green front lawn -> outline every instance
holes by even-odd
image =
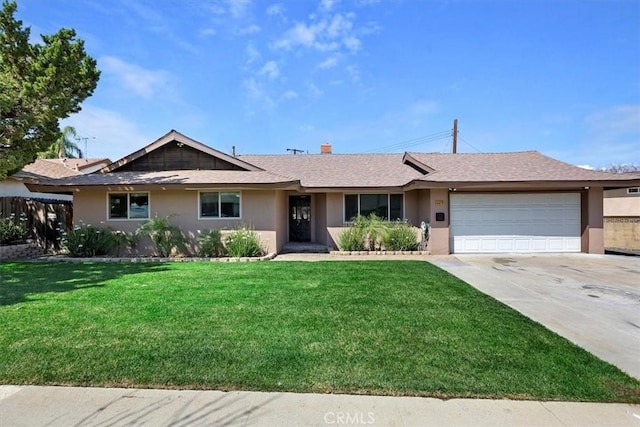
[[[160,263],[0,263],[0,383],[199,388],[433,396],[640,402],[640,383],[615,368],[432,265],[413,261],[358,262]]]

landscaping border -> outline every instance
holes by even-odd
[[[54,256],[46,256],[33,259],[26,261],[49,262],[105,262],[138,263],[180,262],[248,262],[267,261],[276,257],[277,253],[271,253],[260,257],[242,257],[238,258],[230,257],[208,258],[196,257],[78,257]]]
[[[28,242],[23,244],[3,245],[0,246],[0,260],[18,260],[29,259],[37,257],[41,257],[44,253],[44,248],[34,242]]]
[[[369,255],[373,256],[382,255],[409,255],[422,256],[431,255],[430,251],[329,251],[330,255]]]

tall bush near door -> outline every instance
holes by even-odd
[[[367,216],[358,215],[354,222],[354,226],[361,229],[364,236],[365,236],[368,250],[372,251],[381,250],[382,240],[387,228],[387,224],[385,220],[375,214],[371,214]]]
[[[419,245],[416,234],[413,228],[407,223],[398,221],[389,225],[382,238],[382,242],[386,251],[414,251],[418,249]]]
[[[344,229],[338,237],[338,245],[341,251],[365,251],[365,236],[363,230],[360,228],[353,225],[345,229]]]
[[[225,239],[225,245],[227,253],[232,257],[256,257],[264,255],[266,251],[264,249],[258,235],[253,229],[243,226],[241,226],[230,233]]]
[[[68,252],[71,257],[89,257],[107,255],[111,254],[116,248],[118,244],[117,240],[110,228],[99,226],[93,226],[90,224],[78,224],[71,230],[62,234],[62,245]]]
[[[171,218],[175,215],[170,215],[166,217],[160,217],[156,216],[152,219],[146,221],[140,226],[136,232],[137,234],[149,237],[153,243],[158,256],[163,257],[169,257],[175,251],[186,254],[187,252],[186,243],[186,239],[178,226],[171,223]]]
[[[198,256],[203,257],[218,257],[223,255],[225,251],[224,246],[222,242],[222,236],[220,230],[213,229],[211,230],[207,230],[197,237],[198,245]]]

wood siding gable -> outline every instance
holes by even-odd
[[[117,171],[122,172],[154,171],[175,170],[233,170],[242,171],[246,169],[222,159],[208,154],[178,142],[172,141],[118,168]]]
[[[261,171],[262,169],[244,161],[214,149],[185,136],[177,131],[172,130],[161,138],[141,149],[101,169],[98,173],[123,172],[156,172],[172,170],[220,170],[243,171]]]

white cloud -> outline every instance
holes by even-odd
[[[269,61],[258,71],[257,75],[265,76],[271,80],[277,79],[280,75],[280,70],[277,62],[273,61]]]
[[[346,67],[346,70],[349,75],[354,83],[358,83],[360,80],[360,71],[358,67],[354,65],[350,65]]]
[[[640,104],[638,105],[621,105],[608,108],[592,114],[586,117],[586,122],[592,130],[599,132],[604,132],[618,134],[640,133]]]
[[[324,92],[313,83],[308,83],[307,86],[308,95],[314,98],[318,98],[322,96]]]
[[[217,32],[215,29],[211,28],[204,28],[199,31],[199,35],[202,37],[209,37],[214,36],[218,33]]]
[[[293,28],[289,29],[282,38],[274,43],[275,48],[290,49],[297,46],[311,47],[315,43],[316,35],[320,29],[318,26],[308,26],[303,23],[296,23]]]
[[[586,126],[585,132],[579,152],[572,155],[577,163],[603,165],[626,163],[630,160],[635,161],[632,156],[637,155],[640,144],[640,104],[629,104],[608,107],[595,112],[585,117],[584,122]]]
[[[257,61],[261,58],[261,56],[259,52],[255,47],[253,43],[248,43],[245,49],[245,54],[247,58],[246,62],[247,66]]]
[[[361,42],[358,38],[351,36],[343,39],[343,43],[347,49],[353,53],[357,52],[361,47]]]
[[[291,50],[297,48],[307,48],[322,51],[338,51],[343,48],[352,53],[356,52],[362,48],[361,35],[372,34],[371,24],[364,30],[357,29],[354,24],[355,20],[355,14],[351,13],[338,13],[332,16],[324,16],[320,18],[313,16],[309,18],[309,22],[296,22],[286,32],[270,46],[274,49]]]
[[[336,66],[338,62],[338,57],[336,56],[331,56],[319,64],[318,64],[317,68],[320,69],[328,69],[332,68]]]
[[[336,0],[321,0],[320,5],[320,9],[324,11],[330,11],[338,1]]]
[[[265,109],[270,109],[274,108],[276,104],[271,97],[267,92],[255,78],[251,77],[244,80],[243,85],[246,93],[249,98],[254,102],[258,104]]]
[[[438,112],[438,103],[434,101],[430,100],[421,100],[414,103],[409,106],[408,111],[411,115],[420,117],[421,116],[433,114]]]
[[[119,80],[123,88],[136,94],[141,97],[148,99],[154,97],[158,92],[163,91],[170,85],[171,75],[167,72],[163,70],[150,70],[134,64],[127,63],[118,58],[111,56],[104,56],[99,59],[100,68],[107,74],[111,74]]]
[[[276,3],[269,6],[266,10],[267,15],[281,18],[284,21],[288,20],[287,19],[285,15],[285,10],[284,6],[280,3]]]
[[[336,38],[343,34],[347,34],[353,29],[353,24],[354,14],[351,13],[346,15],[338,14],[334,15],[331,21],[327,27],[327,36],[330,38]]]
[[[577,167],[578,167],[589,170],[595,170],[596,168],[590,165],[577,165]]]
[[[249,26],[248,26],[239,30],[238,33],[240,35],[250,35],[255,34],[261,31],[260,27],[254,24]]]
[[[284,93],[283,92],[282,98],[285,99],[289,100],[294,99],[299,97],[298,93],[292,90],[289,90]]]
[[[216,15],[230,15],[235,18],[240,18],[244,17],[247,13],[252,4],[252,0],[214,0],[210,3],[205,5],[206,9],[207,9]]]
[[[138,148],[146,145],[153,141],[157,136],[151,137],[143,133],[137,126],[136,122],[129,120],[118,112],[89,105],[85,105],[81,111],[62,121],[61,126],[73,126],[78,134],[88,138],[87,150],[90,157],[107,157],[114,161],[132,152],[134,147]]]
[[[249,7],[251,6],[251,0],[227,0],[229,13],[234,17],[239,18],[245,16]]]

